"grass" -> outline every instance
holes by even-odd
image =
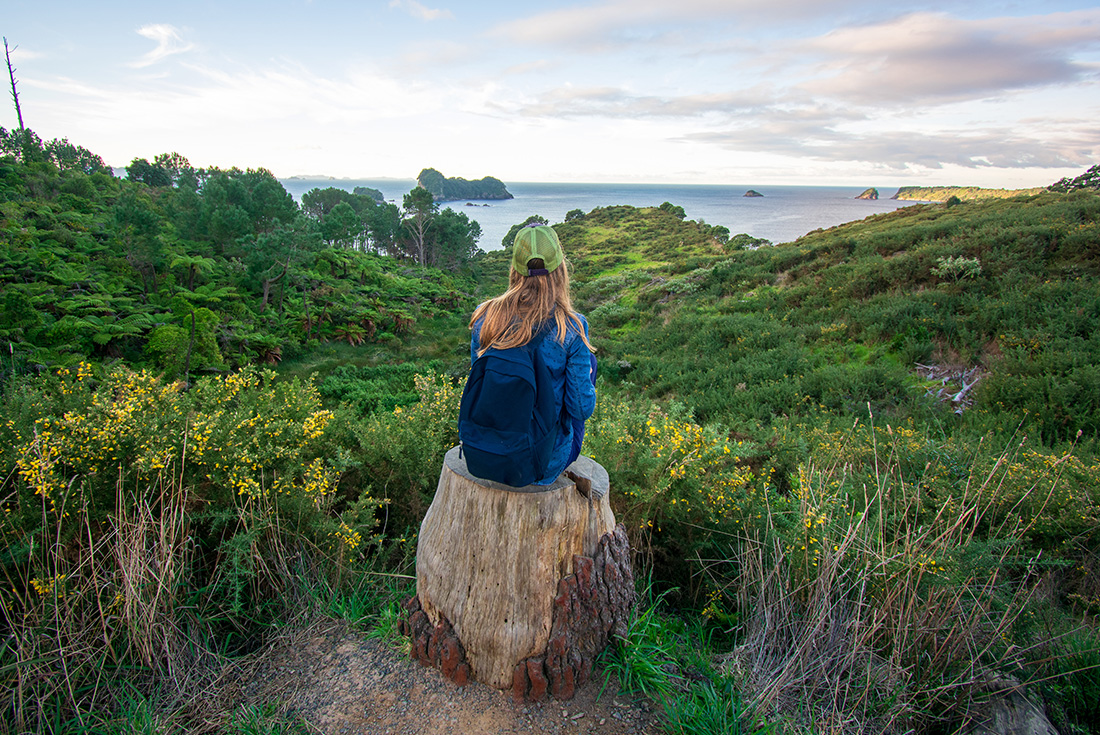
[[[984,535],[983,525],[995,513],[994,474],[969,476],[962,497],[944,499],[928,516],[917,512],[922,468],[908,471],[886,445],[878,450],[873,484],[864,486],[864,502],[832,504],[844,466],[805,467],[796,493],[795,528],[805,528],[801,546],[782,517],[793,513],[780,508],[769,508],[767,523],[759,533],[731,539],[728,558],[707,568],[735,600],[742,617],[742,643],[725,655],[725,670],[734,676],[747,703],[756,713],[817,732],[927,732],[964,727],[981,716],[983,685],[991,676],[1008,675],[1038,682],[1049,671],[1046,640],[1026,632],[1027,617],[1046,591],[1039,574],[1029,572],[1019,541],[1028,531],[1024,520],[1011,521],[992,539]],[[1071,658],[1057,666],[1062,686],[1076,687],[1077,676],[1097,677],[1093,659]],[[1036,485],[1031,490],[1040,497],[1050,488]],[[1011,448],[1005,450],[1001,461],[1010,462]]]
[[[751,712],[743,709],[732,679],[719,673],[715,666],[715,649],[711,640],[713,628],[698,618],[674,613],[667,609],[668,591],[656,594],[650,581],[640,590],[639,599],[644,600],[624,639],[614,641],[599,659],[604,672],[601,696],[614,676],[622,693],[641,695],[658,703],[664,712],[666,731],[678,735],[708,735],[714,733],[737,735],[743,732],[763,732]]]
[[[645,258],[642,254],[630,252],[625,254],[627,262],[621,263],[611,268],[600,273],[600,277],[604,277],[618,275],[628,271],[649,270],[655,270],[669,267],[670,263],[666,261],[658,261]]]
[[[740,735],[745,732],[767,731],[763,728],[750,730],[743,727],[744,713],[740,707],[740,699],[732,681],[727,679],[719,685],[706,682],[691,689],[688,693],[667,699],[662,702],[666,721],[666,731],[675,735]]]
[[[226,705],[225,688],[230,663],[218,650],[216,627],[205,616],[187,571],[194,548],[183,509],[190,501],[188,494],[175,484],[152,492],[150,502],[127,506],[122,489],[114,519],[105,533],[85,523],[86,544],[63,543],[58,535],[40,552],[53,576],[12,599],[0,612],[7,635],[0,662],[7,689],[1,702],[7,722],[18,731],[83,732],[100,726],[109,732],[185,732]],[[19,582],[8,578],[9,589],[18,589]]]
[[[626,637],[609,648],[602,662],[605,673],[604,689],[614,674],[622,691],[640,694],[656,699],[667,696],[675,688],[669,671],[675,668],[674,660],[677,652],[674,643],[675,634],[659,610],[662,594],[655,599],[649,586],[648,602],[644,610],[640,610],[630,625]]]
[[[364,633],[367,638],[388,642],[396,648],[408,653],[408,640],[402,636],[399,630],[400,621],[405,617],[404,604],[416,591],[414,574],[373,570],[369,566],[356,572],[354,580],[336,587],[321,585],[314,587],[313,594],[324,614],[347,622]],[[394,567],[409,572],[414,572],[414,565],[410,563]]]
[[[311,732],[300,720],[289,718],[276,707],[270,705],[264,706],[251,705],[242,707],[232,713],[225,729],[227,735],[305,735]]]

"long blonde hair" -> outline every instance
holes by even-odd
[[[556,324],[558,344],[564,344],[568,328],[572,326],[590,351],[595,352],[585,333],[580,317],[573,309],[571,302],[567,264],[563,263],[549,274],[540,276],[522,276],[513,267],[509,274],[509,288],[505,293],[478,306],[470,321],[470,328],[481,319],[478,352],[479,357],[490,348],[507,349],[524,345],[531,340],[538,326],[552,318]],[[531,259],[528,267],[543,268],[541,259]]]

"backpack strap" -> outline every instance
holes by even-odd
[[[529,342],[524,347],[529,349],[533,362],[535,358],[535,352],[545,339],[554,331],[555,323],[548,319],[540,327]],[[566,403],[562,395],[562,403],[558,418],[559,430],[565,432],[570,424],[566,407]]]

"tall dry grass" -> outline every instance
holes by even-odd
[[[18,732],[55,731],[86,728],[117,710],[122,700],[136,692],[148,692],[154,682],[167,712],[202,731],[201,723],[217,720],[218,703],[224,698],[224,682],[230,671],[226,660],[216,652],[192,588],[194,545],[185,511],[190,497],[178,478],[166,472],[153,487],[125,489],[119,481],[116,510],[103,528],[84,521],[81,536],[62,541],[61,521],[67,514],[88,516],[81,508],[62,508],[54,514],[43,507],[43,517],[56,519],[45,535],[46,542],[29,547],[25,566],[39,575],[30,582],[6,579],[13,594],[0,611],[5,643],[0,674],[4,721]]]
[[[724,666],[740,680],[746,701],[759,717],[793,721],[816,733],[881,733],[923,731],[961,727],[981,717],[992,690],[1015,686],[1026,666],[1047,654],[1051,642],[1017,639],[1019,623],[1043,590],[1033,560],[1022,558],[1019,540],[1028,530],[1023,520],[1006,521],[1001,513],[992,532],[998,469],[1015,450],[1009,447],[987,476],[969,476],[960,494],[941,498],[921,497],[921,477],[906,477],[891,447],[876,447],[873,483],[862,486],[862,500],[838,499],[838,488],[847,487],[846,466],[803,467],[796,508],[804,543],[792,542],[790,528],[779,515],[793,509],[770,509],[762,531],[733,543],[730,564],[708,567],[735,594],[743,617],[744,642],[724,659]],[[1037,483],[1028,492],[1049,495],[1050,487]],[[1056,471],[1045,482],[1058,483]]]

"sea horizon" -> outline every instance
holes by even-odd
[[[514,224],[523,223],[529,216],[540,215],[552,224],[561,223],[568,212],[578,209],[585,213],[599,207],[622,205],[641,207],[658,206],[666,201],[683,208],[688,219],[724,226],[734,235],[743,233],[775,243],[790,242],[814,230],[831,227],[910,205],[914,202],[889,199],[899,187],[736,184],[601,184],[554,182],[506,182],[505,186],[514,198],[509,200],[481,200],[463,199],[439,203],[478,222],[483,232],[477,246],[486,251],[501,249],[503,238]],[[380,190],[385,200],[400,205],[403,196],[416,186],[415,179],[384,178],[360,179],[298,176],[279,180],[298,202],[310,189],[332,187],[350,191],[359,186]],[[879,200],[864,200],[856,198],[869,188],[878,188]],[[761,197],[745,197],[749,189],[761,193]]]
[[[504,247],[502,240],[512,226],[538,214],[552,224],[561,223],[568,212],[578,209],[587,213],[598,207],[621,205],[640,207],[658,206],[666,201],[684,209],[686,218],[727,227],[732,235],[745,234],[777,244],[792,241],[815,230],[832,227],[918,203],[890,199],[902,186],[715,184],[590,183],[582,182],[516,182],[504,183],[514,198],[509,200],[457,200],[440,203],[477,221],[483,232],[476,245],[486,252]],[[312,189],[332,187],[351,192],[356,186],[381,190],[384,200],[400,206],[403,196],[418,184],[415,178],[386,177],[354,178],[301,174],[277,179],[299,204],[303,195]],[[877,201],[856,198],[870,187],[880,191]],[[125,178],[125,168],[113,167],[114,175]],[[761,197],[745,197],[749,189],[761,193]]]

